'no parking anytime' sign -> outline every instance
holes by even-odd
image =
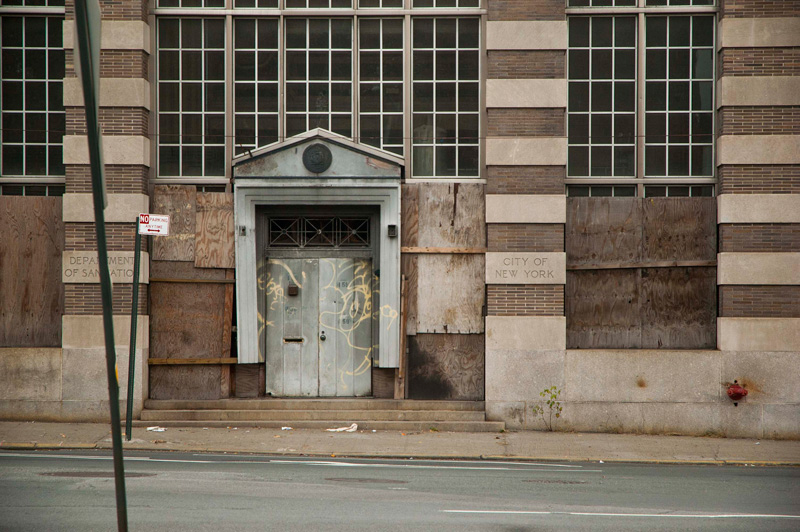
[[[144,235],[152,235],[167,236],[169,233],[169,215],[158,215],[142,213],[139,214],[138,233]]]

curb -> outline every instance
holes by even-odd
[[[155,445],[133,445],[124,445],[123,450],[153,452],[192,452],[240,454],[268,456],[322,458],[392,459],[403,460],[436,460],[453,461],[462,460],[485,461],[552,462],[572,462],[617,463],[662,465],[716,465],[775,467],[800,467],[799,461],[726,459],[704,460],[657,459],[645,458],[631,458],[563,457],[512,456],[472,454],[450,455],[430,454],[382,454],[378,453],[301,451],[254,451],[196,447],[179,448],[175,447],[166,447],[160,448]],[[111,450],[111,444],[106,442],[65,444],[59,443],[16,442],[0,442],[0,450]]]

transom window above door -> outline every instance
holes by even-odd
[[[295,248],[319,247],[332,248],[367,248],[371,246],[370,217],[281,217],[269,218],[268,225],[268,247]]]

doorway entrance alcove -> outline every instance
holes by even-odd
[[[239,364],[266,363],[267,394],[278,396],[370,396],[370,367],[397,368],[399,363],[400,257],[400,184],[404,161],[394,154],[355,143],[344,137],[319,129],[257,150],[234,159],[234,182],[238,360]]]

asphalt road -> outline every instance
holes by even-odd
[[[459,531],[620,530],[800,530],[800,468],[599,463],[544,463],[338,459],[291,459],[265,456],[127,452],[125,461],[130,531],[371,530]],[[0,452],[0,531],[108,531],[116,529],[115,495],[110,452]]]

